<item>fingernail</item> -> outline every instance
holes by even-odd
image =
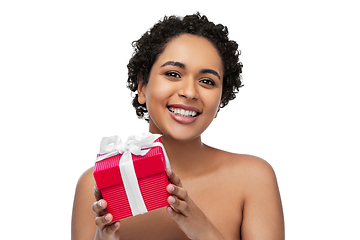
[[[175,212],[174,210],[170,205],[168,208],[168,212],[170,216],[174,216]]]
[[[169,186],[170,192],[173,192],[175,189],[173,185],[169,185],[170,187]]]
[[[172,170],[169,168],[168,174],[171,175],[172,174]]]
[[[170,203],[175,203],[175,198],[171,196],[169,197]]]
[[[106,215],[105,218],[106,221],[110,221],[110,215]]]
[[[102,208],[102,204],[100,199],[98,202],[98,206],[101,208]]]

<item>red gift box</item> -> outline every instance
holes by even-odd
[[[166,168],[166,161],[162,146],[153,146],[144,156],[138,155],[131,155],[138,184],[141,194],[147,210],[148,211],[167,206],[169,205],[167,199],[169,195],[166,189],[166,187],[169,183],[165,170]],[[107,211],[113,215],[113,221],[132,216],[134,215],[130,206],[119,166],[120,160],[123,154],[118,154],[96,162],[94,168],[93,174],[97,185],[101,192],[104,200],[107,200]],[[161,138],[159,137],[155,142],[161,143]],[[98,154],[98,157],[102,155],[104,154]]]

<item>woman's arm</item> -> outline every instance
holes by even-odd
[[[107,203],[102,198],[100,191],[94,187],[95,185],[95,181],[93,177],[93,167],[84,173],[80,178],[77,185],[74,199],[72,221],[72,240],[81,240],[116,239],[115,233],[120,228],[120,222],[112,222],[112,215],[106,212]]]
[[[96,226],[94,220],[95,218],[94,213],[92,210],[92,206],[94,202],[94,188],[95,182],[93,176],[93,169],[91,168],[84,172],[77,183],[73,207],[72,220],[72,231],[71,229],[72,240],[93,240],[95,235],[96,230]]]
[[[268,163],[261,159],[255,158],[257,159],[251,159],[251,163],[247,171],[246,196],[244,201],[243,218],[241,229],[241,239],[245,240],[249,239],[254,240],[258,239],[277,240],[281,240],[285,239],[284,228],[284,220],[280,195],[275,174],[272,168]]]

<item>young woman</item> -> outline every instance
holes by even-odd
[[[95,204],[93,195],[95,182],[92,174],[93,168],[89,169],[80,177],[76,190],[73,212],[72,227],[72,240],[99,239],[223,239],[284,239],[284,223],[280,196],[274,171],[268,163],[257,157],[226,152],[206,145],[201,140],[201,134],[218,114],[219,109],[235,98],[235,94],[241,85],[241,75],[242,66],[238,58],[237,43],[229,40],[226,27],[209,22],[205,16],[194,14],[183,18],[173,17],[165,18],[134,43],[135,52],[128,66],[129,72],[128,87],[133,91],[137,91],[133,104],[139,117],[145,118],[149,123],[149,132],[162,134],[162,141],[171,162],[172,170],[166,169],[170,183],[166,190],[172,195],[167,199],[170,206],[112,223],[112,214],[106,212],[107,204],[95,186]]]

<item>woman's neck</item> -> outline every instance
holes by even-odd
[[[208,147],[201,142],[201,138],[200,136],[192,140],[188,141],[179,141],[169,138],[162,136],[162,141],[165,148],[168,156],[170,160],[171,166],[175,173],[181,175],[185,177],[190,175],[195,174],[197,169],[201,169],[201,165],[204,164],[204,152]]]

